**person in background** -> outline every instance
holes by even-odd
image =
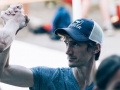
[[[54,33],[56,29],[61,28],[67,27],[71,22],[71,18],[69,13],[67,9],[63,6],[60,6],[57,10],[54,17],[52,24],[52,29],[50,33],[51,33],[51,39],[56,40],[60,39],[60,37],[56,35],[54,34],[56,33]]]
[[[34,29],[30,28],[30,31],[34,33],[35,34],[39,34],[48,33],[51,39],[54,40],[59,40],[60,38],[60,37],[54,34],[55,30],[58,28],[63,28],[68,26],[71,22],[71,17],[70,13],[67,9],[65,5],[66,3],[67,5],[67,3],[61,0],[59,1],[55,1],[59,3],[59,5],[56,9],[55,13],[51,22],[52,23],[47,23],[39,26],[39,27]]]
[[[0,73],[1,77],[0,78],[1,82],[17,86],[22,87],[29,87],[30,90],[80,90],[93,90],[94,84],[95,65],[95,61],[99,59],[100,54],[101,50],[101,46],[103,42],[103,31],[99,25],[93,20],[91,19],[82,18],[74,21],[67,27],[63,28],[58,28],[60,29],[55,30],[55,34],[60,36],[64,42],[66,46],[66,51],[68,62],[69,67],[63,68],[53,68],[45,66],[38,66],[31,68],[27,68],[22,66],[16,65],[10,65],[9,62],[10,47],[9,47],[1,52],[0,55]],[[7,20],[6,23],[10,20],[14,21],[18,27],[16,30],[18,30],[21,25],[22,24],[17,24],[22,22],[24,21],[20,19],[20,21],[19,22],[19,17],[15,19],[14,18],[16,15],[18,11],[21,11],[21,9],[17,8],[20,6],[18,5],[14,5],[14,6],[7,9],[2,15],[2,17],[7,16],[2,20]],[[14,16],[11,11],[11,9],[14,13]],[[10,35],[13,36],[15,36],[15,34]],[[18,13],[20,15],[23,13]],[[13,29],[15,29],[16,28],[14,26]],[[11,25],[11,23],[7,24],[10,25]],[[6,29],[9,31],[9,28]],[[1,46],[3,44],[1,43],[0,43]],[[16,8],[18,9],[13,9]]]
[[[95,83],[96,85],[94,90],[120,90],[120,56],[118,55],[112,55],[108,57],[103,60],[99,66],[95,76]]]
[[[99,0],[99,5],[101,13],[103,20],[103,28],[106,32],[107,36],[111,36],[114,35],[114,30],[111,20],[109,9],[109,1],[111,0]],[[89,10],[91,6],[91,0],[82,0],[82,17],[87,17],[88,16]]]
[[[48,33],[49,34],[51,39],[54,40],[59,40],[60,38],[60,37],[54,34],[55,30],[58,28],[63,28],[68,26],[71,22],[71,17],[69,11],[62,5],[63,6],[59,6],[56,11],[52,21],[51,23],[45,24],[33,30],[30,30],[34,33],[37,34]]]

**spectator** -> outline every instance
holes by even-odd
[[[120,56],[116,55],[112,55],[103,60],[98,68],[98,69],[96,73],[95,79],[96,85],[95,90],[120,90]]]
[[[71,20],[70,15],[68,11],[65,7],[61,6],[57,9],[57,10],[54,17],[52,25],[51,38],[52,39],[59,39],[60,37],[55,35],[54,33],[57,28],[63,28],[68,26],[71,22]]]
[[[66,27],[71,23],[71,19],[70,15],[68,11],[64,6],[59,6],[61,7],[58,7],[57,11],[56,11],[54,16],[53,19],[52,23],[48,24],[45,24],[33,30],[31,30],[32,32],[36,34],[43,33],[49,33],[50,34],[50,38],[54,40],[59,40],[60,38],[60,37],[54,34],[55,30],[58,28],[62,28]]]

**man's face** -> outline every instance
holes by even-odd
[[[120,68],[111,79],[108,84],[106,88],[106,90],[120,90]]]
[[[84,42],[80,42],[73,40],[70,36],[66,35],[65,36],[65,40],[64,41],[66,45],[67,50],[66,51],[67,56],[68,55],[67,59],[68,57],[69,66],[72,67],[79,67],[83,65],[87,64],[88,61],[92,58],[94,54],[93,53],[94,50],[91,48],[88,49],[88,47],[86,43]]]

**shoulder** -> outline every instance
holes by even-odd
[[[37,66],[39,67],[35,67],[31,68],[31,71],[34,73],[39,74],[43,74],[46,73],[44,74],[50,73],[48,74],[59,73],[66,73],[71,71],[71,68],[54,68],[42,66]]]
[[[41,73],[47,73],[56,72],[57,70],[57,68],[53,68],[42,66],[37,66],[39,67],[35,67],[31,68],[31,71],[34,73],[41,74],[39,73],[43,74]]]
[[[39,80],[49,82],[47,81],[56,80],[60,80],[66,77],[66,75],[69,76],[70,68],[56,68],[44,67],[40,67],[42,66],[38,67],[31,68],[31,70],[33,73],[34,80]]]

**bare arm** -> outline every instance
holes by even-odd
[[[0,29],[0,52],[1,52],[8,48],[11,44],[15,38],[15,34],[17,29],[18,31],[19,27],[15,22],[8,21],[4,27]],[[13,24],[10,24],[11,23]]]
[[[8,61],[9,63],[9,54],[10,48],[7,49],[1,53],[0,54],[0,74],[2,72],[1,78],[1,82],[17,86],[24,87],[32,87],[33,85],[33,75],[31,70],[22,66],[13,65],[9,65]]]
[[[13,65],[9,65],[9,57],[10,47],[9,47],[14,39],[16,32],[20,27],[21,29],[21,26],[25,26],[23,25],[27,23],[26,22],[23,15],[22,16],[21,12],[20,12],[16,13],[16,15],[10,17],[12,18],[9,18],[10,14],[5,14],[6,16],[5,18],[2,18],[6,20],[4,28],[1,29],[0,32],[1,30],[0,37],[0,47],[1,51],[0,56],[0,78],[1,82],[2,82],[13,85],[24,87],[32,87],[33,85],[33,74],[31,70],[27,68],[21,66]],[[4,17],[4,13],[3,16]],[[7,20],[6,18],[7,17]]]
[[[9,58],[9,54],[10,46],[9,48],[4,51],[5,52],[0,53],[0,78],[2,75],[2,73],[4,69],[4,67],[8,65],[8,63],[7,63]]]
[[[2,52],[0,54],[0,70],[1,82],[2,82],[18,86],[26,87],[30,87],[33,86],[33,76],[31,70],[30,70],[26,68],[21,66],[9,65],[9,55],[10,47],[8,48]],[[18,29],[17,25],[15,29],[15,24],[13,29],[12,25],[11,26],[10,28],[6,27],[8,25],[6,25],[4,29],[4,30],[8,28],[10,31],[10,29],[14,30],[14,29],[17,30]],[[14,37],[16,32],[13,32],[13,36],[11,38]],[[8,39],[10,40],[10,38]]]

